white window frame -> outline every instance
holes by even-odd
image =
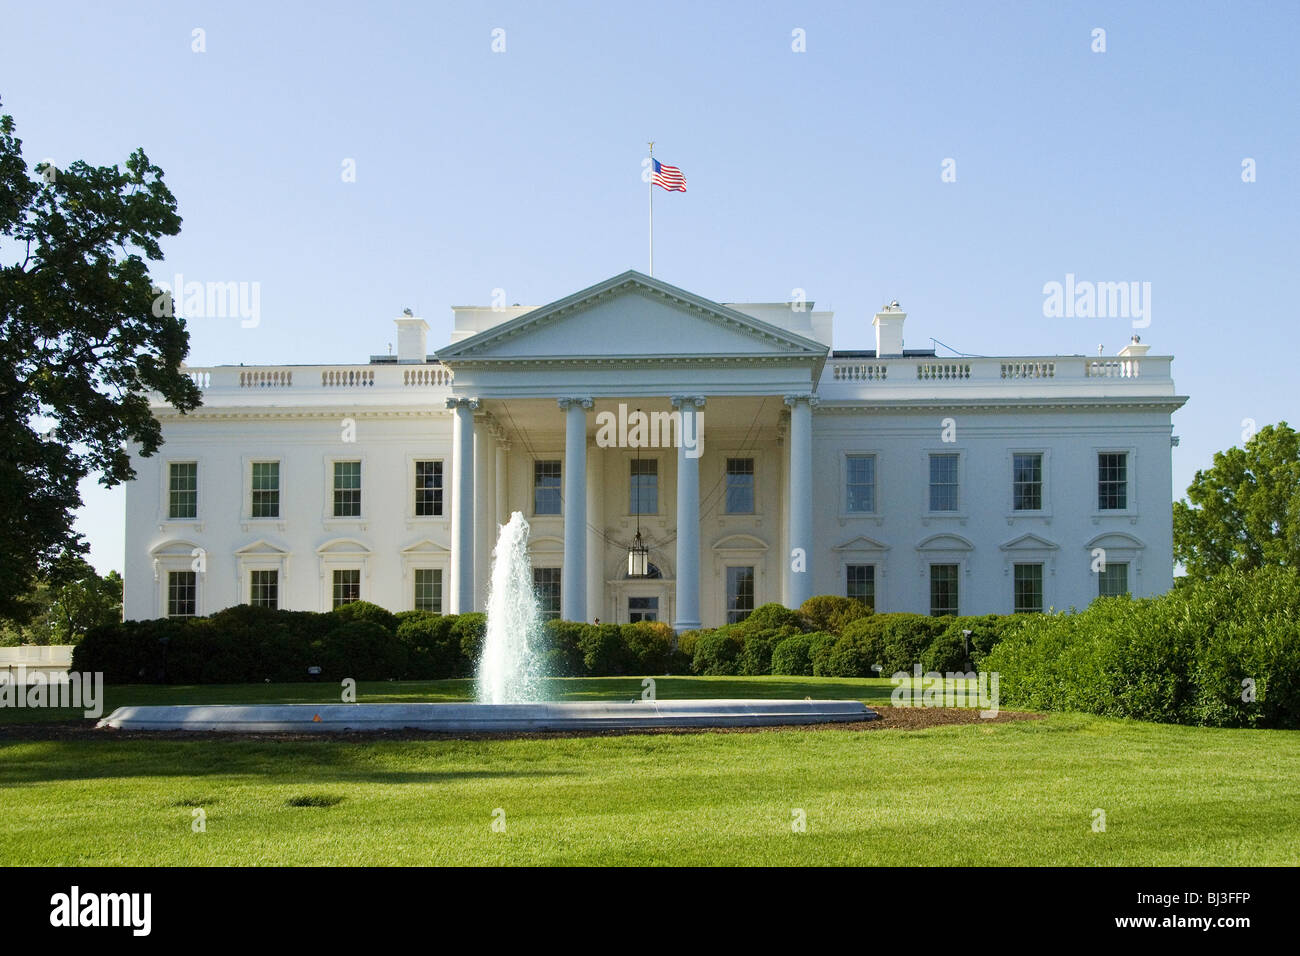
[[[324,502],[322,522],[326,528],[337,528],[345,526],[355,527],[359,530],[365,530],[368,520],[369,487],[371,483],[367,477],[370,473],[367,456],[358,452],[350,454],[328,454],[323,458]],[[359,516],[335,516],[333,511],[334,499],[334,467],[336,462],[357,462],[361,462],[361,495]]]
[[[840,519],[870,519],[882,517],[882,454],[874,448],[864,450],[842,450],[840,455],[839,484],[839,500],[838,511]],[[848,506],[848,459],[868,456],[874,459],[874,498],[872,511],[849,511]],[[927,505],[928,503],[928,482],[927,484]],[[926,466],[928,475],[928,457]]]
[[[1132,446],[1093,446],[1090,463],[1090,492],[1091,496],[1090,513],[1094,519],[1121,518],[1132,519],[1134,524],[1141,515],[1138,507],[1137,448]],[[1099,458],[1100,454],[1126,454],[1126,509],[1103,509],[1098,508],[1100,487]]]
[[[959,519],[964,520],[969,517],[967,506],[968,502],[967,487],[967,456],[964,450],[951,447],[925,448],[923,455],[922,475],[925,479],[922,483],[924,497],[922,512],[923,519]],[[952,455],[957,457],[957,509],[950,511],[930,511],[931,498],[930,465],[932,455]]]
[[[1007,450],[1006,459],[1006,512],[1008,518],[1051,518],[1053,514],[1051,495],[1053,483],[1050,479],[1050,468],[1051,456],[1050,449],[1039,447],[1015,447]],[[1015,505],[1015,467],[1014,460],[1016,455],[1041,455],[1041,508],[1036,510],[1016,510]]]

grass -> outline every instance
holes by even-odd
[[[893,686],[887,678],[853,679],[805,677],[656,677],[656,695],[665,699],[740,698],[788,699],[792,698],[855,699],[871,704],[888,705]],[[335,682],[228,685],[120,685],[104,687],[104,716],[123,705],[304,703],[340,703],[340,686]],[[357,685],[357,701],[364,703],[447,702],[473,700],[473,680],[397,682],[362,682]],[[630,700],[642,697],[642,677],[549,679],[547,683],[547,697],[558,700]],[[0,724],[80,719],[83,711],[53,708],[0,708]]]
[[[902,731],[787,730],[741,733],[498,740],[236,741],[161,739],[0,740],[0,862],[7,865],[610,864],[1294,865],[1300,861],[1300,733],[1192,728],[1057,714],[1044,720]],[[879,703],[888,696],[889,681],[758,678],[660,679],[659,696],[850,697]],[[330,685],[112,688],[110,703],[324,701],[338,698]],[[360,700],[463,699],[467,682],[361,685]],[[566,699],[639,697],[639,679],[578,679],[557,683]],[[1106,832],[1093,832],[1095,809],[1106,811]],[[791,829],[799,810],[807,831]]]

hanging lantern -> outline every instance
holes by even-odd
[[[648,577],[649,571],[648,550],[644,544],[639,529],[632,544],[628,550],[628,577],[639,578]]]

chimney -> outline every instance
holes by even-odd
[[[903,326],[906,315],[896,299],[876,314],[873,323],[876,335],[876,357],[901,356],[903,351]]]
[[[1134,334],[1129,344],[1119,351],[1119,357],[1140,357],[1146,354],[1149,350],[1150,346],[1141,344],[1140,336]]]
[[[427,334],[429,327],[423,319],[414,317],[408,308],[402,316],[395,320],[398,330],[398,347],[397,351],[399,364],[424,364],[427,359]]]

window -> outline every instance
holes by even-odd
[[[345,604],[360,601],[360,569],[335,569],[333,573],[333,608],[337,608]]]
[[[754,458],[727,458],[726,466],[725,514],[753,514],[755,510],[754,475]]]
[[[846,460],[846,511],[853,513],[874,513],[876,509],[876,459],[874,455],[849,455]]]
[[[414,570],[414,599],[413,606],[415,610],[428,611],[438,614],[442,614],[442,569],[418,568]]]
[[[1043,564],[1014,564],[1014,613],[1041,613],[1043,609]]]
[[[333,465],[334,472],[333,491],[333,517],[361,517],[361,461],[336,461]]]
[[[1098,458],[1098,510],[1127,510],[1127,453],[1099,453]]]
[[[658,486],[657,461],[651,460],[634,459],[630,463],[630,481],[629,514],[658,514]]]
[[[439,460],[424,460],[415,462],[415,515],[422,517],[443,515],[443,462]]]
[[[168,518],[173,519],[193,519],[197,517],[197,463],[192,462],[170,463],[169,468],[169,499]]]
[[[727,624],[737,623],[746,619],[754,608],[754,568],[750,566],[727,568]]]
[[[561,462],[557,460],[534,461],[534,514],[539,515],[561,515]]]
[[[251,570],[250,575],[250,605],[278,610],[278,570]]]
[[[930,465],[929,510],[933,512],[958,511],[958,454],[930,454]]]
[[[278,518],[280,513],[279,484],[279,462],[253,462],[252,466],[251,495],[251,518]]]
[[[930,566],[931,616],[954,615],[958,613],[959,602],[958,587],[958,564],[937,564]]]
[[[1037,453],[1013,454],[1013,511],[1039,511],[1043,508],[1042,487],[1042,454]]]
[[[874,608],[875,603],[874,580],[874,565],[847,565],[846,596],[860,601]]]
[[[629,597],[628,604],[629,621],[633,623],[640,621],[658,621],[658,597]]]
[[[192,571],[173,571],[168,573],[167,613],[169,617],[192,617],[197,613],[197,572]]]
[[[534,589],[538,599],[541,616],[544,620],[557,619],[561,616],[561,568],[533,568]]]
[[[1099,596],[1104,597],[1122,596],[1129,593],[1128,580],[1129,565],[1125,562],[1110,562],[1099,572],[1098,579]]]

